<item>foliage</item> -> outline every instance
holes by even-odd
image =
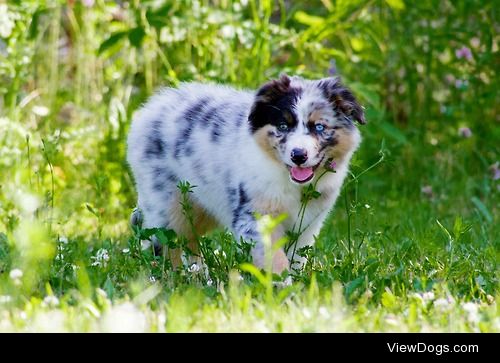
[[[493,1],[323,0],[319,1],[255,0],[202,1],[12,0],[0,4],[0,331],[25,330],[259,331],[500,331],[498,314],[499,192],[498,142],[500,135],[498,108],[498,10]],[[134,111],[160,86],[173,86],[187,80],[216,81],[250,89],[283,72],[314,78],[340,74],[366,107],[368,125],[362,127],[364,140],[351,169],[352,174],[314,248],[298,252],[310,256],[310,262],[291,285],[247,266],[249,245],[236,243],[228,232],[220,230],[199,238],[208,268],[207,275],[191,266],[173,272],[166,260],[140,248],[141,233],[151,233],[165,243],[183,243],[166,230],[132,230],[127,223],[135,202],[133,181],[125,160],[125,137]]]

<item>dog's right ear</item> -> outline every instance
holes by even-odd
[[[256,102],[271,102],[279,98],[288,92],[290,89],[291,80],[289,76],[284,73],[280,75],[279,79],[272,80],[266,83],[257,90],[256,97]]]
[[[356,98],[350,90],[343,85],[339,77],[332,77],[330,78],[321,79],[318,83],[319,88],[322,90],[325,96],[333,106],[334,110],[349,118],[357,121],[361,124],[366,124],[366,121],[363,108],[358,102]]]

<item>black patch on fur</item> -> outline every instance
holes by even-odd
[[[153,189],[158,192],[162,192],[164,191],[166,186],[164,181],[163,180],[155,179],[155,181],[153,183]]]
[[[150,134],[147,139],[146,149],[145,147],[144,155],[146,159],[155,158],[161,158],[165,156],[166,152],[167,146],[162,137],[161,130],[162,120],[157,120],[153,122]]]
[[[208,180],[204,174],[203,171],[203,165],[201,160],[196,160],[193,164],[193,168],[197,176],[203,184],[208,184]]]
[[[252,212],[249,198],[245,190],[243,183],[240,183],[237,189],[232,187],[228,189],[231,204],[233,205],[233,212],[232,227],[237,233],[245,238],[255,239],[259,235],[255,230],[255,219]]]
[[[221,135],[221,131],[218,127],[212,129],[211,137],[211,141],[214,143],[218,143],[219,139]]]
[[[236,114],[236,125],[237,127],[241,126],[244,122],[248,120],[247,113],[245,110],[238,110]]]
[[[197,102],[189,107],[187,109],[182,115],[178,121],[179,122],[184,122],[185,124],[179,135],[175,144],[174,151],[174,158],[178,159],[182,152],[188,155],[192,152],[192,148],[187,148],[186,145],[189,141],[195,125],[198,121],[203,113],[202,112],[204,108],[207,104],[211,98],[206,97],[201,99]]]
[[[211,142],[217,143],[222,133],[226,121],[220,114],[220,110],[227,109],[231,105],[226,103],[222,103],[212,107],[205,112],[203,116],[204,125],[211,126]]]
[[[335,146],[338,142],[337,137],[336,139],[334,135],[330,138],[324,138],[321,140],[320,141],[320,147],[318,151],[318,153],[322,152],[325,148]]]
[[[250,128],[253,133],[264,126],[269,124],[277,126],[284,121],[289,125],[289,130],[293,129],[297,124],[297,119],[292,109],[293,105],[295,104],[302,93],[302,89],[291,86],[289,77],[284,75],[278,80],[273,80],[265,84],[257,91],[254,104],[253,103],[249,118]]]
[[[168,172],[168,168],[161,166],[154,166],[152,170],[155,178],[164,179],[166,175]]]
[[[152,186],[155,191],[160,192],[164,192],[171,183],[177,183],[178,179],[167,167],[159,166],[154,166],[152,172],[153,170],[153,184]]]
[[[169,172],[166,176],[167,180],[173,183],[177,184],[179,180],[178,179],[173,173]]]
[[[341,123],[345,124],[346,121],[356,120],[361,124],[366,124],[363,108],[360,105],[351,91],[342,84],[340,78],[336,77],[334,78],[326,78],[318,81],[317,83],[318,87],[322,90],[323,94],[329,101],[332,104],[333,108],[336,112],[342,115],[338,118]]]

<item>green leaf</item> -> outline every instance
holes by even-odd
[[[146,34],[144,28],[142,27],[138,27],[131,29],[128,34],[128,37],[130,42],[134,47],[139,48],[142,44],[142,42]]]
[[[300,23],[311,26],[312,27],[322,26],[324,23],[324,19],[321,17],[308,14],[302,11],[299,11],[295,13],[294,18]]]
[[[115,291],[114,285],[109,276],[108,276],[104,284],[103,288],[104,290],[107,294],[109,298],[113,298]]]
[[[476,197],[472,197],[471,200],[472,202],[476,207],[479,211],[490,224],[493,220],[493,218],[491,214],[488,210],[487,208],[481,200]]]
[[[87,209],[87,210],[95,216],[99,218],[99,213],[95,210],[91,204],[87,203],[85,204]]]
[[[365,276],[363,275],[349,282],[345,287],[345,293],[348,298],[358,287],[359,287],[363,284],[365,280]]]
[[[33,15],[32,18],[28,31],[28,39],[32,40],[33,39],[38,35],[39,27],[39,22],[40,16],[47,12],[47,9],[43,8],[38,8]]]
[[[452,241],[453,239],[451,235],[447,229],[441,224],[439,220],[436,219],[436,222],[444,233],[445,233],[448,238],[449,241]]]
[[[113,34],[103,42],[101,44],[98,50],[98,54],[100,55],[101,54],[105,51],[112,47],[125,37],[128,33],[127,31],[121,31]]]
[[[389,309],[391,309],[395,307],[397,302],[397,300],[390,290],[386,290],[382,295],[381,302],[383,306]]]
[[[174,230],[170,229],[167,230],[163,228],[156,230],[155,234],[161,245],[163,245],[167,246],[171,248],[175,248],[176,247],[174,241],[177,235],[176,234]]]
[[[405,8],[405,4],[403,0],[386,0],[386,2],[392,9],[397,10],[404,10]]]
[[[315,190],[312,193],[312,198],[314,199],[318,199],[321,195],[321,193]]]
[[[167,2],[166,4],[155,10],[151,10],[151,9],[146,12],[146,19],[148,23],[152,26],[156,28],[161,28],[167,26],[170,18],[169,15],[173,5],[171,2]]]
[[[252,264],[248,263],[244,263],[240,265],[240,269],[245,272],[247,272],[256,277],[259,282],[263,285],[266,286],[268,285],[270,281],[269,280],[257,267]]]

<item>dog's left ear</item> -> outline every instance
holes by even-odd
[[[256,100],[259,102],[270,102],[281,97],[289,91],[290,89],[291,80],[289,76],[284,73],[282,73],[278,79],[271,80],[259,88],[256,95]]]
[[[366,124],[363,108],[357,101],[351,91],[342,84],[340,78],[336,77],[332,77],[319,80],[318,85],[325,96],[333,106],[334,110],[344,115],[357,121],[361,124]]]

